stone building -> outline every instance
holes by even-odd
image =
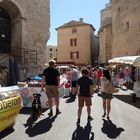
[[[95,45],[93,49],[92,50],[92,63],[93,61],[92,65],[94,66],[97,66],[98,65],[99,55],[99,36],[97,35],[94,36]]]
[[[46,63],[48,63],[48,61],[52,59],[56,60],[57,58],[57,46],[48,45],[46,48]]]
[[[99,35],[99,45],[100,43],[99,52],[99,64],[104,63],[108,62],[106,61],[112,58],[112,24],[111,9],[111,2],[107,4],[106,5],[105,9],[101,10],[101,17]]]
[[[113,40],[112,57],[124,56],[131,55],[140,55],[140,1],[138,0],[112,0],[112,28]]]
[[[67,64],[84,65],[88,65],[93,63],[92,56],[92,50],[93,50],[95,46],[94,33],[95,29],[94,28],[91,24],[88,24],[83,22],[83,18],[79,18],[81,19],[79,21],[75,21],[73,20],[57,28],[57,42],[58,48],[57,63],[63,64]]]
[[[50,36],[49,30],[50,26],[50,0],[0,0],[0,56],[7,56],[7,58],[10,58],[11,62],[16,61],[19,67],[19,70],[20,80],[23,80],[30,76],[31,76],[41,71],[44,66],[45,60],[45,47],[48,40]],[[0,64],[1,68],[5,68],[1,70],[1,76],[4,70],[9,74],[8,77],[10,77],[11,71],[10,71],[6,70],[6,68],[3,64],[1,57],[0,59]],[[7,63],[7,67],[8,70],[8,61]]]

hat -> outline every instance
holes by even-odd
[[[54,66],[56,62],[55,60],[50,60],[49,62],[49,66]]]

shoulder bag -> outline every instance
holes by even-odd
[[[105,93],[110,94],[116,93],[119,92],[119,89],[115,88],[110,81],[107,81],[104,85]]]

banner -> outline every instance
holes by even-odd
[[[21,108],[21,96],[17,96],[15,97],[9,98],[4,100],[0,100],[0,132],[4,130],[6,128],[14,125],[15,119]]]

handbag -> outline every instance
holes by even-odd
[[[110,81],[107,81],[104,85],[105,93],[110,94],[116,93],[119,92],[119,89],[115,88]]]

